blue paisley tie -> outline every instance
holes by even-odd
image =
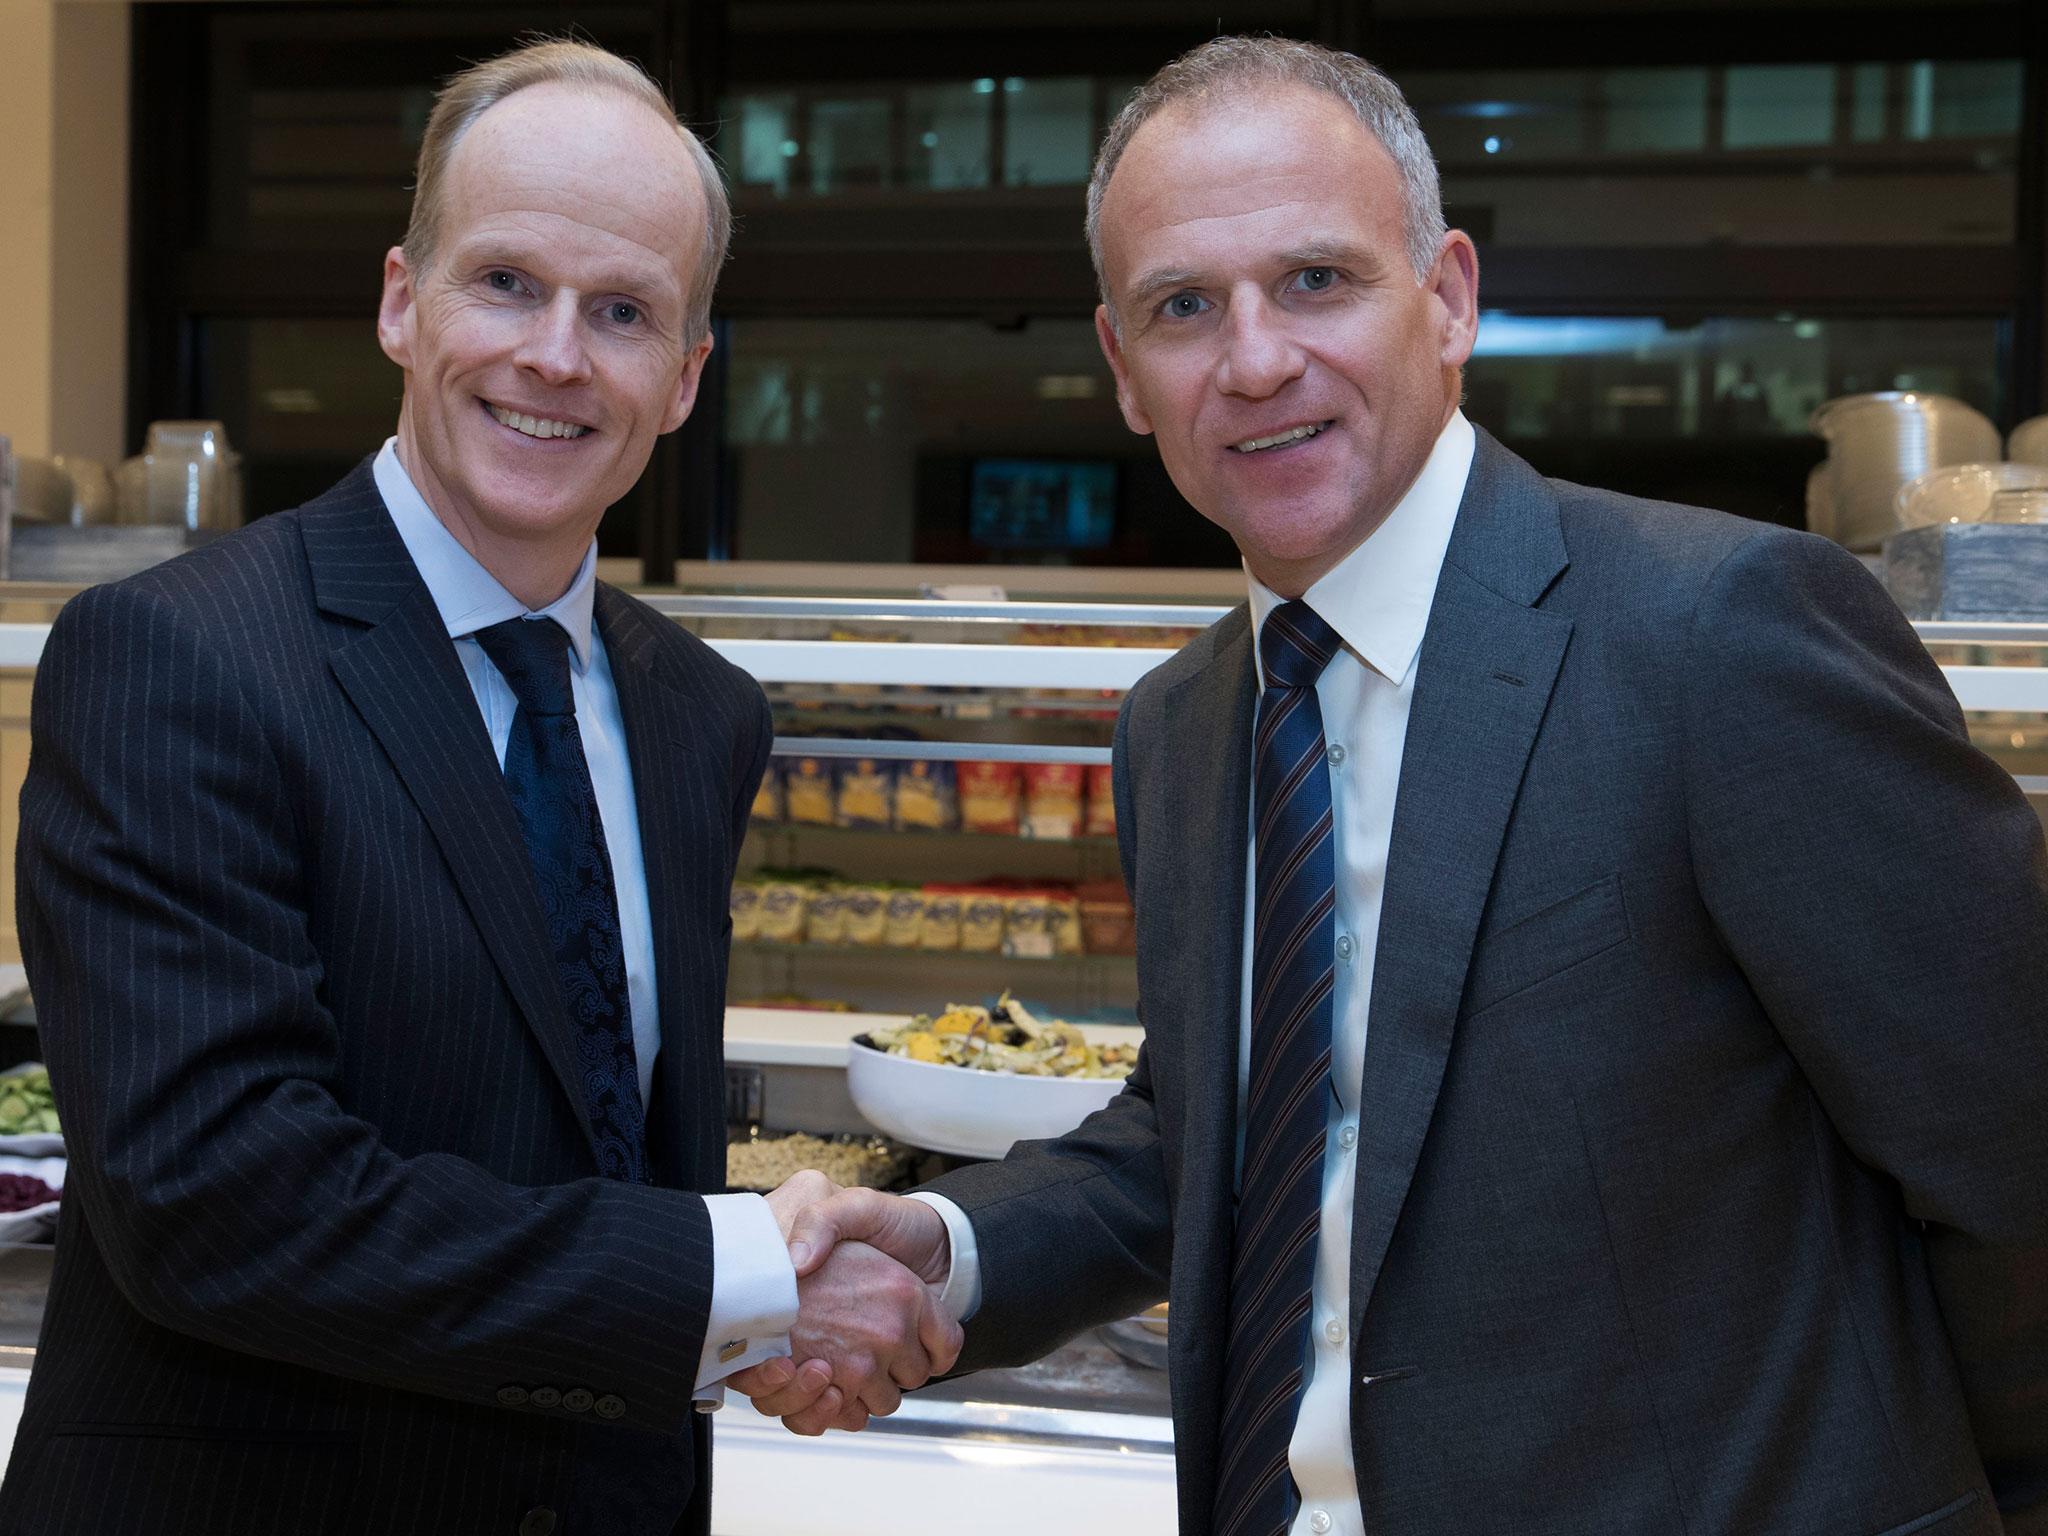
[[[1224,1383],[1223,1448],[1214,1513],[1217,1536],[1283,1536],[1299,1504],[1287,1460],[1305,1376],[1314,1261],[1319,1230],[1333,1027],[1335,857],[1332,800],[1316,680],[1341,643],[1333,630],[1306,604],[1296,599],[1272,610],[1260,632],[1260,657],[1267,684],[1258,701],[1254,750],[1255,869],[1250,1068],[1245,1111],[1244,1159],[1236,1217]]]
[[[648,1179],[644,1126],[614,878],[574,708],[566,631],[554,620],[521,618],[480,629],[475,636],[518,700],[505,754],[504,779],[524,834],[558,968],[566,1013],[576,1029],[582,1081],[602,1174],[639,1183]]]

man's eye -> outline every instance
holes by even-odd
[[[1298,276],[1299,287],[1304,291],[1317,292],[1326,290],[1335,284],[1336,274],[1333,268],[1314,267],[1303,270]]]
[[[517,278],[510,272],[501,269],[488,272],[486,282],[493,290],[507,293],[515,291],[517,287]]]
[[[1163,308],[1168,316],[1176,318],[1187,318],[1202,312],[1206,307],[1206,302],[1200,296],[1190,293],[1179,293],[1168,299]]]
[[[607,317],[616,324],[629,325],[639,320],[641,313],[637,305],[619,300],[608,306]]]

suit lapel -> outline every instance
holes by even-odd
[[[1237,1089],[1254,687],[1249,616],[1242,608],[1219,624],[1209,662],[1163,697],[1160,758],[1150,777],[1160,790],[1151,810],[1173,852],[1159,864],[1186,874],[1172,889],[1173,918],[1158,942],[1168,950],[1156,964],[1186,983],[1158,988],[1158,997],[1176,1011],[1170,1026],[1183,1034],[1186,1139],[1175,1235],[1175,1314],[1171,1375],[1188,1432],[1183,1465],[1213,1468],[1227,1318],[1237,1147]],[[1185,823],[1189,806],[1212,807],[1221,824],[1196,832]],[[1143,989],[1149,1007],[1158,1006],[1149,978]],[[1208,1404],[1207,1418],[1192,1410]]]
[[[1555,498],[1544,482],[1482,431],[1422,645],[1398,788],[1375,965],[1361,1095],[1361,1143],[1354,1206],[1351,1306],[1355,1323],[1364,1316],[1413,1177],[1442,1081],[1471,955],[1513,805],[1570,636],[1571,622],[1534,606],[1566,566]]]
[[[655,954],[655,975],[662,1044],[655,1071],[657,1115],[650,1121],[650,1157],[658,1182],[687,1185],[692,1170],[714,1167],[722,1124],[722,1019],[708,1023],[695,1016],[690,959],[691,917],[703,909],[696,887],[705,879],[698,855],[710,830],[690,810],[716,801],[708,768],[690,736],[689,698],[661,676],[659,647],[647,626],[665,623],[608,586],[598,586],[596,614],[618,695],[634,786]]]
[[[389,759],[428,824],[490,955],[556,1074],[587,1141],[591,1136],[576,1039],[565,1006],[523,838],[473,693],[442,620],[364,465],[331,495],[307,506],[300,515],[317,601],[324,612],[361,626],[340,639],[329,660],[340,685]]]

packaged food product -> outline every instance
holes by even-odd
[[[785,770],[784,790],[785,816],[790,823],[833,826],[836,814],[833,771],[830,760],[816,757],[797,757],[789,760]]]
[[[969,951],[994,953],[1003,947],[1007,901],[1004,891],[993,887],[967,888],[961,892],[960,928],[959,947]]]
[[[1116,828],[1112,765],[1107,764],[1089,765],[1086,771],[1086,796],[1084,831],[1088,836],[1114,836]]]
[[[839,764],[835,804],[835,824],[844,827],[887,827],[891,826],[896,770],[892,763],[876,759],[850,759]]]
[[[736,942],[753,941],[758,936],[760,912],[761,890],[758,882],[743,879],[735,882],[730,891],[729,910],[733,926],[732,939]]]
[[[908,761],[900,764],[895,783],[894,825],[897,829],[952,830],[959,826],[959,808],[954,765],[946,762]]]
[[[923,891],[923,915],[919,943],[922,948],[933,950],[951,950],[960,948],[962,899],[956,887],[927,884]]]
[[[835,881],[814,886],[807,909],[805,927],[806,941],[816,944],[838,944],[844,942],[846,913],[844,888]]]
[[[813,893],[812,885],[804,878],[787,874],[767,875],[765,871],[761,884],[756,936],[760,941],[778,943],[797,943],[803,938],[806,915]]]
[[[1080,834],[1086,770],[1079,764],[1055,763],[1031,763],[1023,766],[1024,810],[1021,830],[1031,838],[1067,841]]]
[[[1071,887],[1053,890],[1048,896],[1046,921],[1055,952],[1062,955],[1084,953],[1085,947],[1080,901]]]
[[[886,904],[883,942],[887,947],[916,948],[922,943],[926,899],[922,889],[906,886],[897,886],[890,889]]]
[[[960,824],[964,830],[993,834],[1014,835],[1019,831],[1022,776],[1020,763],[973,761],[959,763],[957,772]]]
[[[876,884],[850,884],[843,889],[845,910],[843,942],[860,946],[880,946],[884,942],[891,891],[887,886]]]
[[[1043,890],[1029,890],[1013,894],[1007,899],[1002,951],[1005,955],[1020,958],[1052,958],[1057,951],[1057,943],[1051,928],[1049,915],[1050,895]]]
[[[1085,951],[1092,954],[1135,954],[1135,930],[1132,906],[1121,880],[1083,882],[1077,889]]]
[[[751,820],[766,824],[776,824],[784,821],[783,769],[779,760],[771,756],[751,809]]]

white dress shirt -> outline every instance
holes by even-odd
[[[1350,1262],[1360,1098],[1370,996],[1397,789],[1419,654],[1431,604],[1473,457],[1476,436],[1461,412],[1452,415],[1415,483],[1376,530],[1303,595],[1344,642],[1316,683],[1330,765],[1336,867],[1335,968],[1331,1105],[1311,1305],[1312,1363],[1289,1448],[1290,1471],[1303,1500],[1290,1536],[1363,1536],[1351,1439]],[[969,1317],[980,1301],[979,1265],[971,1224],[953,1201],[920,1195],[946,1218],[954,1261],[942,1301],[958,1317]],[[1248,837],[1237,1089],[1238,1159],[1241,1166],[1251,1045],[1252,903],[1257,881],[1252,807],[1245,806]],[[1259,629],[1282,599],[1248,575],[1255,660]]]
[[[647,1104],[661,1041],[651,917],[636,800],[616,686],[594,618],[596,545],[593,541],[566,593],[542,610],[529,610],[477,561],[424,501],[398,458],[395,439],[388,439],[372,465],[378,489],[455,645],[502,770],[517,699],[474,635],[477,630],[521,616],[555,619],[567,633],[571,649],[571,686],[576,716],[613,872],[628,983],[628,1000],[641,1099]],[[714,1237],[713,1294],[697,1385],[700,1390],[747,1366],[789,1351],[787,1334],[798,1312],[795,1276],[773,1214],[758,1195],[705,1195]],[[745,1346],[729,1360],[719,1356],[736,1341]]]

